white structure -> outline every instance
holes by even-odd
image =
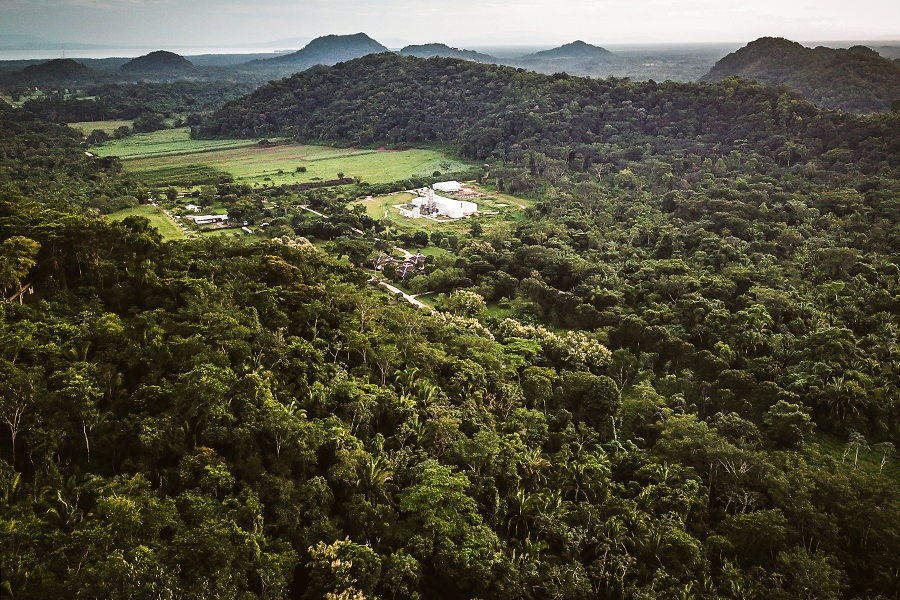
[[[450,180],[452,181],[441,182],[433,184],[432,187],[435,191],[446,193],[454,193],[458,192],[462,189],[462,185],[458,182],[454,180]]]
[[[478,211],[478,205],[471,202],[456,200],[436,195],[433,190],[428,189],[426,196],[417,198],[412,200],[411,204],[416,207],[420,207],[421,213],[428,215],[436,214],[446,216],[450,218],[457,219],[469,216]]]
[[[401,208],[399,211],[400,216],[413,219],[417,219],[421,217],[421,211],[419,206],[413,206],[412,210]]]
[[[192,219],[196,225],[200,226],[213,224],[220,223],[224,223],[228,221],[228,214],[222,215],[205,215],[189,216],[188,218]]]
[[[192,204],[185,205],[185,209],[196,213],[200,212],[200,206]]]

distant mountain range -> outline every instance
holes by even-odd
[[[761,38],[722,58],[702,77],[717,55],[685,77],[676,59],[662,58],[660,71],[655,60],[613,53],[606,49],[579,40],[554,48],[517,57],[503,58],[437,43],[405,46],[398,54],[423,58],[441,57],[514,66],[548,74],[562,72],[579,76],[606,77],[613,74],[646,79],[657,77],[657,71],[666,79],[715,81],[732,76],[753,79],[772,85],[786,85],[823,107],[861,113],[889,111],[900,98],[900,61],[883,58],[876,50],[865,46],[838,49],[822,47],[808,48],[784,38]],[[51,80],[55,81],[97,79],[108,81],[133,77],[167,79],[185,77],[213,80],[229,79],[257,84],[308,69],[316,65],[332,65],[372,54],[391,52],[387,47],[362,32],[351,35],[328,35],[314,39],[297,52],[248,61],[237,56],[216,62],[209,57],[197,57],[202,63],[198,65],[175,53],[159,51],[134,59],[72,60],[55,60],[14,71],[11,63],[3,65],[0,74],[3,79],[25,82]],[[29,36],[0,36],[0,43],[35,43]]]
[[[757,40],[721,59],[701,80],[716,81],[732,76],[753,79],[772,85],[786,85],[800,92],[805,97],[823,107],[861,113],[890,111],[893,101],[900,100],[900,64],[881,57],[876,51],[864,46],[855,46],[848,49],[808,48],[798,43],[781,38],[766,37]]]

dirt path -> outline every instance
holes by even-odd
[[[378,285],[395,294],[399,294],[411,304],[419,308],[424,308],[430,311],[434,310],[430,306],[416,299],[415,297],[404,292],[398,288],[382,280],[378,280]]]

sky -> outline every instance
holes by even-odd
[[[441,42],[462,47],[513,45],[556,45],[578,39],[595,44],[748,42],[763,36],[779,36],[797,41],[900,40],[900,0],[397,0],[0,0],[0,35],[33,35],[55,42],[106,44],[122,46],[230,48],[288,38],[314,38],[322,35],[364,32],[392,48],[409,43]]]

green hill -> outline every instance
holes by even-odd
[[[66,81],[93,76],[93,70],[71,59],[55,59],[46,62],[26,67],[20,73],[20,78],[30,81],[45,81],[49,80],[60,81]]]
[[[528,72],[508,67],[450,59],[420,59],[380,53],[332,67],[321,67],[272,83],[218,111],[197,131],[202,137],[251,137],[284,136],[305,140],[330,140],[357,145],[441,143],[452,147],[462,156],[479,160],[492,156],[505,157],[539,148],[563,145],[589,164],[602,146],[627,147],[638,156],[648,148],[663,152],[696,152],[702,156],[715,146],[738,149],[743,144],[755,144],[775,158],[789,140],[813,152],[823,152],[840,145],[849,130],[880,138],[887,135],[872,123],[825,112],[794,96],[784,100],[776,88],[731,80],[717,84],[633,82],[615,79],[603,80]],[[789,115],[776,121],[771,116],[777,109]],[[812,128],[818,122],[821,131]]]
[[[800,92],[804,97],[825,108],[861,113],[888,112],[894,100],[900,99],[900,69],[897,64],[881,57],[873,50],[858,45],[849,49],[809,48],[782,38],[761,38],[723,58],[703,77],[703,81],[715,81],[734,76],[757,80],[770,85],[786,85]]]
[[[602,47],[595,46],[578,40],[559,47],[548,50],[538,52],[521,57],[519,61],[530,60],[578,59],[611,59],[616,55]]]
[[[156,51],[136,58],[122,65],[120,69],[123,73],[132,74],[160,74],[160,75],[189,73],[194,70],[194,65],[187,59],[177,54],[166,51]]]
[[[361,57],[369,54],[387,52],[387,48],[363,33],[359,33],[351,35],[329,35],[317,38],[312,41],[299,51],[260,62],[266,65],[278,66],[287,65],[300,70],[319,64],[326,65],[331,65]]]
[[[493,56],[469,50],[462,50],[439,43],[433,43],[422,45],[412,45],[404,47],[399,53],[404,56],[412,56],[422,58],[442,57],[449,58],[456,58],[478,62],[495,63],[499,60]]]

